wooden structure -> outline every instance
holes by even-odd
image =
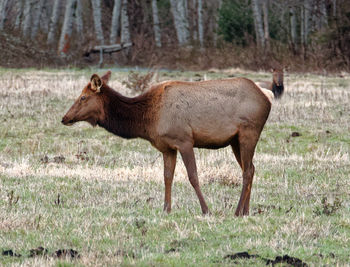
[[[133,43],[121,43],[123,44],[104,45],[95,46],[91,49],[83,54],[85,55],[83,56],[90,57],[88,56],[92,53],[99,53],[100,55],[99,66],[101,67],[103,64],[103,54],[109,54],[120,51],[122,50],[130,47],[133,46]]]

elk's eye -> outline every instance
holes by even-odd
[[[86,96],[84,95],[82,96],[81,97],[81,101],[85,100],[86,98]]]

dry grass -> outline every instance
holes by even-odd
[[[186,171],[179,157],[176,169],[173,191],[173,214],[165,215],[162,211],[163,192],[162,157],[147,142],[140,140],[127,141],[84,123],[69,128],[60,124],[61,118],[87,82],[93,71],[46,71],[0,70],[0,250],[12,249],[23,257],[0,256],[0,263],[25,266],[36,266],[65,264],[95,266],[118,265],[230,265],[234,263],[223,259],[225,255],[246,250],[270,258],[285,254],[300,258],[312,265],[346,265],[348,261],[347,246],[350,234],[350,202],[349,198],[350,150],[350,78],[290,74],[285,78],[286,92],[282,99],[274,102],[270,117],[261,137],[255,157],[256,172],[251,201],[251,216],[239,219],[233,216],[241,189],[241,174],[231,149],[195,150],[201,184],[212,214],[204,217],[200,215],[199,203],[187,180]],[[158,80],[178,79],[191,80],[199,79],[213,79],[235,75],[254,79],[269,78],[271,74],[229,70],[222,72],[158,72]],[[121,84],[128,76],[121,72],[112,74],[111,86],[127,96],[133,93]],[[52,256],[53,251],[63,248],[73,248],[81,254],[79,259],[59,259]],[[48,248],[49,257],[28,257],[29,250],[40,246]],[[341,205],[329,214],[323,214],[325,196],[330,206],[337,199]],[[239,261],[243,265],[264,265],[258,259]],[[292,132],[298,132],[301,136],[291,137]]]

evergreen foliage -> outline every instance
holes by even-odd
[[[247,45],[249,41],[249,37],[254,35],[254,30],[253,17],[250,5],[245,2],[234,0],[224,0],[221,7],[218,12],[219,14],[218,24],[219,30],[219,34],[222,35],[223,39],[228,42],[233,42],[240,45]]]

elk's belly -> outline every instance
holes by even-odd
[[[232,127],[226,127],[228,128],[214,129],[215,128],[209,129],[195,130],[192,132],[192,136],[194,144],[194,147],[202,148],[217,149],[228,146],[237,133],[237,129],[236,129]]]

